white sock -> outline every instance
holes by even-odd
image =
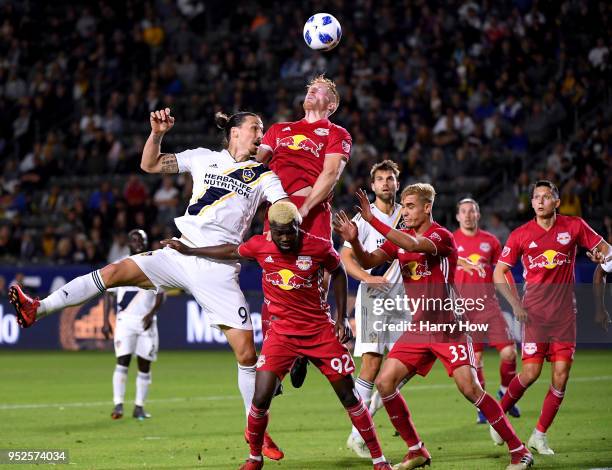
[[[76,278],[66,284],[52,293],[40,302],[37,312],[37,319],[50,314],[53,312],[70,306],[79,305],[99,295],[105,291],[106,287],[101,276],[99,269],[88,274]]]
[[[499,389],[503,395],[504,394],[505,394],[507,390],[508,387],[501,385],[500,385]]]
[[[369,408],[371,401],[373,390],[374,384],[358,377],[355,381],[355,388],[363,401],[366,407]],[[359,432],[355,426],[352,426],[352,434],[361,437]]]
[[[249,412],[253,398],[255,389],[255,384],[256,366],[243,366],[238,363],[238,386],[243,399],[245,410],[247,417]]]
[[[124,402],[127,376],[128,372],[128,367],[116,364],[112,379],[113,387],[113,399],[114,405],[123,404]]]
[[[379,458],[373,459],[372,458],[372,463],[375,465],[379,463],[382,463],[387,462],[385,457],[383,456],[385,455],[381,455]]]
[[[410,446],[409,449],[411,451],[416,451],[422,448],[423,444],[422,441],[418,441],[420,442],[413,446]]]
[[[151,372],[145,373],[138,371],[136,382],[136,395],[134,403],[137,406],[143,407],[148,394],[149,386],[151,383]]]
[[[544,432],[542,432],[536,429],[534,429],[534,433],[536,437],[545,437],[546,435],[546,433]]]

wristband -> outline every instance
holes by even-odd
[[[378,219],[374,216],[373,216],[369,223],[372,227],[380,233],[386,238],[392,229],[392,228],[387,225]]]
[[[609,259],[601,264],[603,270],[607,273],[611,273],[612,271],[612,257]]]

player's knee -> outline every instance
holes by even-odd
[[[138,357],[138,370],[143,373],[147,373],[150,371],[151,363],[151,362],[141,357]]]
[[[392,377],[386,376],[381,374],[376,378],[375,383],[377,389],[382,397],[388,396],[394,393],[396,388],[396,385]]]
[[[125,355],[117,358],[117,364],[128,368],[131,360],[131,355]]]
[[[345,408],[353,407],[359,403],[359,399],[356,395],[355,389],[349,386],[346,387],[336,388],[335,391],[340,401]]]
[[[235,356],[237,361],[241,366],[248,367],[255,366],[257,359],[255,349],[246,347],[235,351]]]
[[[506,347],[500,351],[500,358],[501,360],[510,362],[516,360],[517,356],[516,348],[513,346],[510,346]]]
[[[540,374],[540,369],[530,369],[532,368],[527,369],[523,368],[525,369],[520,373],[519,379],[524,386],[529,386],[535,382],[538,378]]]
[[[273,395],[273,393],[271,394],[266,391],[258,391],[256,390],[252,401],[252,405],[258,409],[262,410],[265,409],[265,410],[269,409]]]
[[[105,286],[108,288],[116,286],[118,280],[121,276],[122,267],[122,263],[112,263],[102,268],[100,272]]]
[[[553,371],[552,384],[554,388],[560,391],[564,391],[569,378],[569,371]]]
[[[464,395],[466,399],[473,403],[477,402],[477,400],[483,395],[483,390],[479,383],[475,380],[459,382],[457,382],[458,390]]]
[[[363,361],[361,369],[359,376],[360,378],[369,382],[373,382],[378,374],[380,367],[381,361],[373,360],[368,361]]]

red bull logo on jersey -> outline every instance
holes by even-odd
[[[283,269],[276,272],[270,272],[265,274],[265,280],[278,287],[283,290],[287,290],[298,289],[302,287],[309,288],[312,286],[311,280],[300,276],[287,269]]]
[[[558,252],[554,250],[546,250],[541,254],[534,257],[528,256],[529,264],[528,269],[543,268],[549,269],[553,269],[558,266],[565,264],[570,263],[570,257],[563,253]]]
[[[481,261],[484,261],[483,257],[479,254],[477,253],[476,253],[469,255],[467,258],[472,264],[477,265],[481,264]]]
[[[277,139],[277,147],[286,147],[292,150],[303,150],[307,151],[311,153],[318,158],[320,152],[323,147],[323,144],[317,144],[312,140],[305,136],[300,134]]]
[[[305,271],[311,268],[312,264],[312,260],[310,256],[298,256],[297,260],[296,261],[296,265],[300,270]]]
[[[420,279],[425,276],[432,275],[428,268],[427,262],[422,263],[415,261],[411,261],[404,266],[404,272],[407,271],[407,273],[411,279],[416,281]]]
[[[557,240],[560,244],[565,245],[569,244],[571,240],[571,237],[569,233],[567,232],[562,232],[557,234]]]

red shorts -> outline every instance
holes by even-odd
[[[304,231],[310,233],[311,235],[331,240],[332,236],[332,228],[331,221],[332,219],[331,206],[329,202],[325,201],[311,209],[306,218],[304,218],[300,227]],[[306,198],[305,196],[298,196],[292,195],[288,197],[299,209]],[[266,212],[264,223],[264,231],[269,231],[269,226],[268,217]]]
[[[289,371],[296,358],[304,356],[313,364],[331,381],[335,381],[354,372],[355,366],[351,355],[347,348],[339,342],[334,333],[333,325],[329,325],[321,329],[318,333],[308,336],[290,336],[276,332],[273,326],[267,332],[257,364],[257,370],[274,372],[281,380]]]
[[[541,363],[545,360],[549,362],[573,362],[576,346],[576,342],[564,342],[534,343],[528,342],[522,344],[522,362],[536,362]]]
[[[453,371],[460,366],[468,365],[474,367],[476,363],[471,342],[463,343],[421,343],[421,344],[401,342],[396,342],[387,357],[399,360],[407,367],[422,376],[426,376],[432,368],[436,358],[440,360],[446,369],[449,376],[452,376]]]

